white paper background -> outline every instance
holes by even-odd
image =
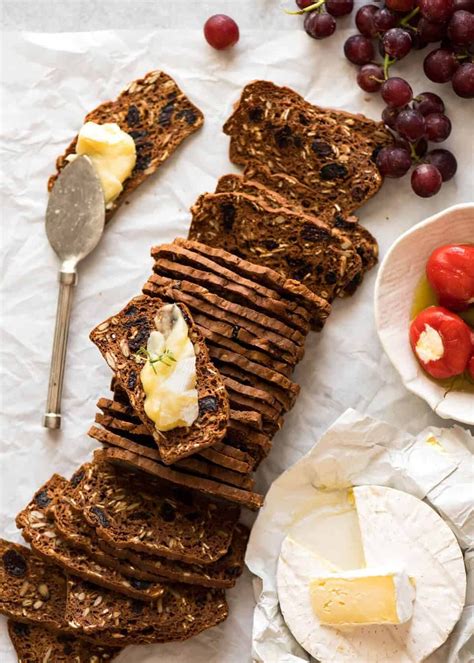
[[[287,29],[270,31],[262,7],[277,11],[273,3],[245,3],[249,9],[255,5],[255,30],[244,30],[238,47],[229,53],[215,53],[204,42],[200,29],[110,32],[71,34],[5,34],[2,46],[2,216],[1,227],[3,269],[0,330],[2,404],[1,497],[0,522],[3,535],[19,541],[13,517],[54,470],[68,475],[87,458],[94,445],[84,434],[93,419],[97,397],[106,394],[111,373],[87,338],[91,328],[139,291],[150,270],[149,246],[186,234],[189,221],[188,208],[200,193],[213,189],[218,176],[233,169],[227,158],[228,140],[220,129],[243,85],[254,78],[266,78],[295,88],[314,102],[379,116],[382,106],[379,98],[365,96],[354,84],[355,69],[341,58],[342,44],[349,31],[340,30],[331,40],[315,44],[298,25],[300,18],[286,19]],[[45,239],[43,223],[46,200],[46,183],[56,157],[81,125],[84,114],[105,99],[114,97],[125,84],[155,67],[169,72],[206,114],[206,127],[190,139],[150,182],[143,185],[113,221],[97,251],[82,264],[73,313],[63,405],[63,430],[55,435],[40,427],[45,402],[56,301],[56,260]],[[425,425],[442,423],[423,402],[406,392],[378,344],[373,321],[372,293],[375,273],[371,273],[353,299],[337,303],[323,334],[309,336],[305,358],[295,374],[303,392],[276,440],[274,450],[259,472],[259,485],[264,491],[272,480],[311,447],[321,432],[349,405],[417,432]],[[360,212],[362,219],[379,240],[382,256],[400,232],[446,206],[472,198],[472,137],[469,105],[442,88],[454,129],[447,145],[453,148],[461,166],[459,175],[431,200],[420,200],[411,194],[408,180],[387,182],[377,197]],[[185,644],[126,651],[122,661],[179,661],[240,663],[249,659],[253,602],[250,576],[247,572],[229,596],[231,615],[225,624]],[[440,89],[428,83],[411,58],[409,79],[415,90]],[[15,660],[5,638],[0,643],[0,658],[7,663]]]

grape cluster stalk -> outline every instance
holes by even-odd
[[[429,150],[428,142],[441,143],[451,134],[451,124],[442,99],[432,92],[423,92],[415,95],[409,83],[401,77],[391,75],[392,67],[412,51],[431,47],[423,62],[424,73],[433,82],[441,84],[450,83],[455,94],[464,99],[474,99],[474,0],[386,0],[379,4],[365,4],[356,12],[355,21],[358,32],[347,39],[344,45],[344,56],[358,67],[357,82],[361,89],[369,93],[379,92],[386,105],[382,113],[382,120],[394,135],[394,144],[380,150],[376,158],[378,168],[384,176],[398,178],[403,176],[414,166],[411,176],[411,185],[416,194],[423,197],[433,196],[440,190],[442,183],[452,179],[457,169],[456,159],[449,150],[438,148]],[[295,0],[299,10],[292,13],[305,14],[305,30],[313,38],[320,39],[330,36],[336,29],[336,17],[351,13],[354,0]],[[377,63],[377,53],[381,55],[382,61]]]

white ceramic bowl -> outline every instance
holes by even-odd
[[[393,245],[385,257],[379,270],[375,288],[375,315],[378,334],[385,351],[400,375],[407,389],[424,399],[441,418],[451,418],[469,425],[474,425],[474,397],[472,393],[452,391],[447,393],[444,387],[427,378],[416,359],[409,342],[410,311],[416,286],[423,275],[428,257],[435,248],[448,243],[474,243],[474,203],[453,206],[423,221],[402,235]]]

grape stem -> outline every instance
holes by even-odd
[[[413,143],[410,143],[410,148],[411,156],[412,160],[416,163],[420,162],[421,160],[416,151],[416,147],[415,146]]]
[[[399,21],[399,26],[403,26],[404,27],[408,25],[410,20],[419,13],[420,10],[418,6],[417,6],[408,14]]]
[[[294,11],[289,10],[285,8],[284,12],[289,15],[299,15],[319,9],[325,2],[325,0],[317,0],[315,3],[303,9]]]
[[[384,60],[383,68],[384,74],[384,80],[387,80],[389,77],[388,72],[389,74],[389,69],[396,61],[396,59],[390,59],[389,55],[385,53]]]

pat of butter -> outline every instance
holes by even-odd
[[[439,360],[444,354],[444,346],[442,338],[438,331],[437,331],[429,325],[427,323],[424,330],[421,334],[416,345],[416,353],[422,362],[426,363]]]
[[[76,146],[76,155],[87,155],[95,168],[103,187],[106,205],[114,200],[123,191],[123,183],[131,174],[136,163],[136,150],[133,138],[114,123],[99,124],[92,122],[88,122],[80,129]]]
[[[321,624],[337,627],[378,624],[402,624],[412,617],[415,592],[413,585],[406,573],[399,571],[366,568],[353,571],[344,571],[331,573],[312,579],[309,588],[312,608]]]
[[[147,345],[147,359],[140,376],[145,395],[144,407],[147,415],[155,424],[156,429],[163,432],[178,427],[191,426],[198,416],[198,393],[196,389],[196,357],[193,344],[189,337],[188,326],[179,307],[175,304],[162,306],[155,319],[156,331],[151,332]]]

